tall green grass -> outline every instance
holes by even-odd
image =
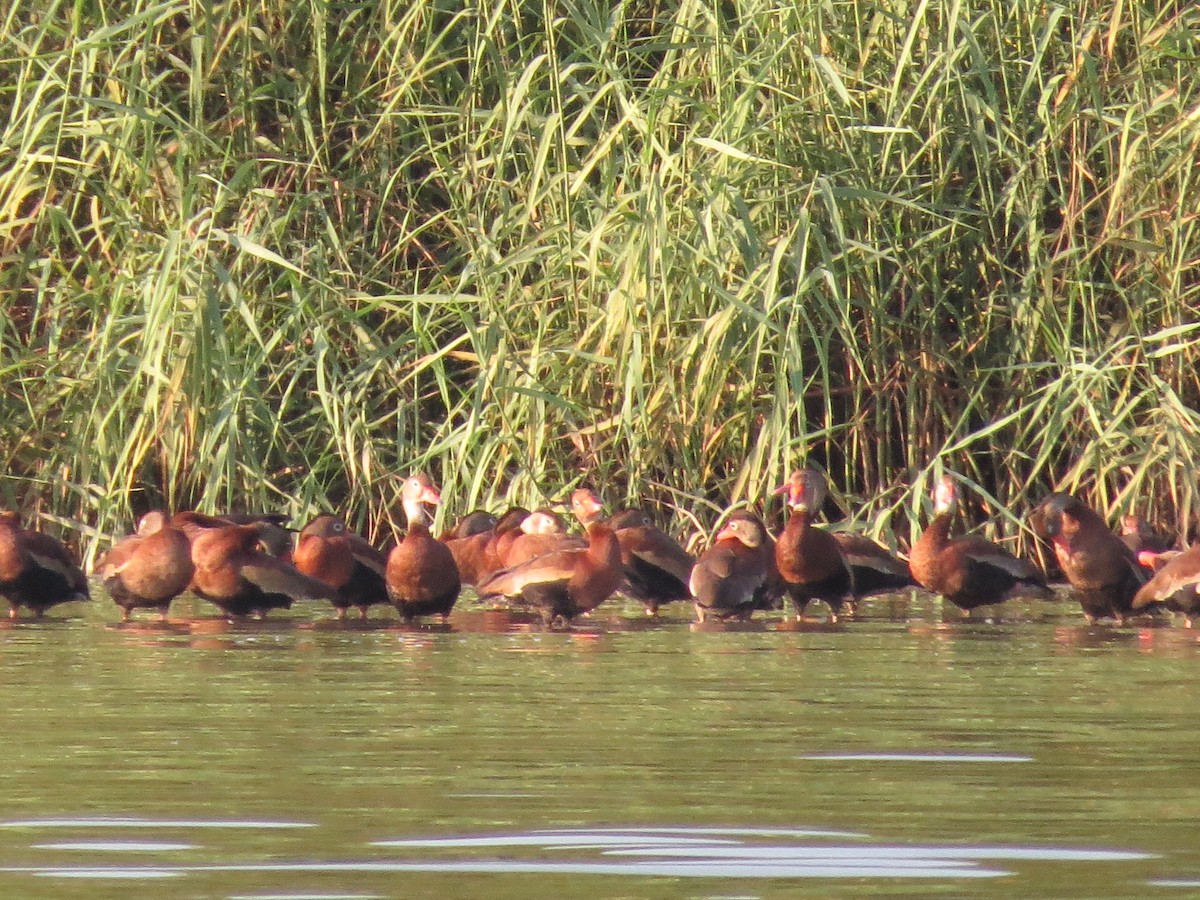
[[[398,473],[425,467],[442,483],[451,510],[554,499],[582,479],[601,486],[612,502],[637,497],[664,505],[681,531],[706,527],[729,502],[759,502],[795,463],[824,465],[843,511],[870,533],[913,533],[934,470],[960,471],[1004,526],[1051,487],[1080,492],[1108,513],[1134,507],[1183,530],[1197,509],[1200,213],[1200,14],[1193,5],[982,0],[978,3],[549,0],[466,5],[410,0],[48,3],[13,5],[0,21],[0,391],[0,500],[82,528],[87,551],[145,507],[340,509],[378,538],[396,527]]]

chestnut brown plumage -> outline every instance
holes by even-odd
[[[524,518],[520,525],[521,533],[506,547],[503,558],[504,568],[508,569],[552,552],[568,549],[577,549],[586,546],[586,541],[567,532],[565,523],[559,514],[547,508],[538,508]]]
[[[523,533],[520,527],[525,518],[530,515],[530,511],[522,507],[514,506],[505,511],[500,517],[482,553],[482,559],[477,571],[475,585],[481,584],[494,574],[504,568],[503,561],[511,544]]]
[[[800,619],[809,600],[822,600],[829,606],[833,622],[845,610],[853,611],[853,584],[850,570],[837,541],[830,533],[813,526],[813,519],[824,503],[827,490],[825,477],[811,467],[793,471],[787,482],[776,491],[787,492],[791,514],[775,545],[775,562],[783,589],[794,605],[796,618]]]
[[[257,533],[259,546],[265,552],[287,562],[291,562],[292,544],[292,531],[278,522],[285,517],[269,514],[260,515],[244,514],[211,515],[189,510],[178,512],[171,517],[170,524],[183,531],[191,542],[205,530],[236,525],[253,527]]]
[[[1001,602],[1011,596],[1022,593],[1048,598],[1052,596],[1040,571],[1028,562],[1017,558],[1001,547],[979,536],[972,535],[950,538],[949,533],[957,506],[958,494],[956,482],[947,475],[938,480],[934,490],[934,518],[914,545],[910,554],[910,571],[917,582],[929,591],[940,594],[964,611]]]
[[[135,533],[119,540],[97,563],[94,569],[116,604],[122,608],[122,620],[127,621],[135,608],[155,608],[161,619],[166,619],[171,601],[188,588],[194,573],[190,543],[186,534],[172,524],[164,512],[156,510],[142,516]]]
[[[1200,595],[1197,590],[1200,585],[1200,543],[1167,561],[1149,581],[1138,589],[1131,602],[1132,611],[1137,611],[1160,604],[1185,616],[1185,626],[1191,628],[1194,618],[1200,611]]]
[[[713,544],[696,560],[689,578],[689,590],[693,598],[695,612],[699,621],[736,619],[747,620],[755,610],[768,608],[774,604],[779,587],[779,576],[775,569],[775,546],[761,520],[749,512],[737,512],[730,515],[722,528],[715,536]]]
[[[1112,532],[1102,517],[1079,499],[1063,493],[1055,493],[1043,500],[1032,517],[1038,524],[1038,531],[1051,542],[1058,562],[1089,623],[1108,616],[1120,623],[1133,612],[1132,599],[1149,575],[1126,544]]]
[[[519,604],[537,609],[548,625],[568,625],[573,618],[596,608],[616,590],[622,579],[620,549],[615,533],[605,525],[597,522],[587,526],[587,547],[559,550],[497,573],[478,588],[482,597],[503,596]]]
[[[261,550],[259,528],[253,524],[200,528],[192,541],[192,559],[195,569],[191,586],[194,593],[217,606],[229,617],[262,616],[272,609],[288,609],[295,600],[334,600],[334,590],[321,582],[302,574],[293,565]]]
[[[444,534],[440,539],[446,545],[454,559],[463,585],[477,586],[487,568],[487,547],[493,539],[498,521],[496,517],[488,513],[480,511],[473,511],[463,518],[453,530]]]
[[[430,533],[424,508],[425,504],[436,505],[440,503],[440,495],[430,479],[424,473],[415,473],[406,479],[401,491],[402,501],[408,524],[406,536],[389,553],[386,569],[386,580],[388,593],[397,610],[406,621],[422,616],[437,615],[445,622],[460,593],[461,579],[453,555],[445,544],[435,539]]]
[[[39,619],[51,606],[78,599],[90,599],[86,577],[70,550],[59,540],[43,533],[24,528],[17,513],[6,510],[0,512],[0,593],[10,604],[10,618],[18,618],[20,606],[26,607]]]
[[[373,546],[336,516],[322,515],[309,522],[301,532],[293,557],[293,563],[298,571],[325,584],[334,591],[332,601],[337,619],[344,619],[350,607],[358,609],[362,618],[367,618],[369,606],[389,603],[385,577],[387,555]]]

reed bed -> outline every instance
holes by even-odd
[[[425,467],[442,484],[450,513],[507,502],[542,503],[587,480],[615,503],[637,498],[660,507],[677,531],[700,532],[730,503],[761,504],[792,466],[808,460],[828,470],[839,514],[869,533],[908,540],[920,521],[930,476],[944,468],[961,473],[1001,531],[1014,535],[1024,509],[1054,487],[1078,492],[1110,514],[1134,508],[1184,533],[1196,514],[1200,421],[1200,184],[1200,11],[1191,3],[977,1],[972,3],[653,0],[438,3],[421,0],[116,1],[12,4],[0,20],[0,284],[3,294],[0,500],[79,531],[87,556],[149,506],[287,510],[300,519],[333,508],[378,539],[395,531],[398,473]]]

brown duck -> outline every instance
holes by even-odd
[[[260,544],[260,530],[254,525],[226,525],[221,527],[200,528],[192,543],[192,558],[195,569],[191,586],[194,593],[217,606],[229,617],[253,616],[260,617],[273,609],[288,609],[295,600],[333,600],[335,592],[325,584],[301,573],[292,565],[262,550]]]
[[[97,563],[95,570],[116,604],[122,609],[122,621],[127,621],[135,608],[156,608],[160,618],[166,620],[171,601],[188,588],[194,574],[190,541],[182,530],[172,525],[165,513],[155,510],[144,515],[140,520],[135,533],[119,540]]]
[[[1052,596],[1040,571],[1028,562],[1017,558],[1001,547],[976,534],[951,538],[949,533],[958,503],[957,483],[947,475],[936,482],[933,495],[935,516],[912,548],[909,562],[912,576],[923,588],[939,594],[964,611],[999,603],[1011,596],[1022,593],[1048,598]]]
[[[437,615],[446,622],[460,592],[461,582],[457,566],[450,550],[429,532],[424,504],[436,505],[440,503],[440,495],[430,479],[421,472],[407,477],[401,491],[402,501],[408,524],[407,534],[389,553],[386,569],[386,581],[388,593],[397,610],[406,621],[422,616]]]
[[[775,562],[783,589],[793,602],[797,621],[801,618],[805,608],[811,600],[822,600],[829,606],[833,622],[845,610],[853,611],[853,582],[851,572],[837,540],[828,532],[813,526],[813,519],[825,501],[827,486],[823,475],[810,467],[793,471],[787,482],[776,491],[786,492],[791,514],[775,545]]]
[[[1039,531],[1051,542],[1058,562],[1090,624],[1108,616],[1120,623],[1134,611],[1133,597],[1148,579],[1148,573],[1139,563],[1133,551],[1111,530],[1101,516],[1077,498],[1063,493],[1055,493],[1045,499],[1035,511],[1033,518],[1039,525]]]
[[[587,546],[580,548],[560,549],[497,573],[479,588],[481,597],[503,596],[521,605],[537,608],[547,625],[566,626],[575,617],[595,609],[616,591],[622,580],[621,552],[616,536],[608,526],[599,521],[587,526]]]
[[[10,604],[10,618],[18,619],[20,607],[28,608],[38,619],[52,606],[69,601],[90,599],[86,577],[71,551],[60,541],[46,534],[23,528],[17,512],[0,510],[0,593]]]
[[[732,513],[715,536],[713,544],[697,559],[689,578],[689,587],[698,621],[735,619],[747,621],[755,610],[769,608],[774,604],[779,589],[779,576],[775,569],[775,545],[760,518],[745,511]]]
[[[332,601],[337,619],[344,619],[350,607],[358,609],[362,618],[367,618],[369,606],[390,603],[385,578],[387,556],[346,525],[341,518],[331,515],[322,515],[309,522],[301,532],[293,557],[293,563],[298,571],[327,585],[335,592]]]

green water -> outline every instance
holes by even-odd
[[[1008,604],[997,621],[964,621],[925,596],[868,603],[857,622],[795,626],[772,619],[737,630],[694,630],[681,607],[656,624],[604,610],[571,634],[545,634],[491,613],[457,611],[450,630],[405,630],[389,620],[339,627],[315,604],[257,623],[229,626],[198,601],[167,627],[145,621],[123,628],[107,600],[55,610],[50,620],[0,629],[5,764],[0,770],[0,891],[22,897],[519,897],[1182,896],[1200,892],[1200,715],[1189,689],[1200,660],[1196,634],[1177,627],[1088,628],[1070,604]]]

